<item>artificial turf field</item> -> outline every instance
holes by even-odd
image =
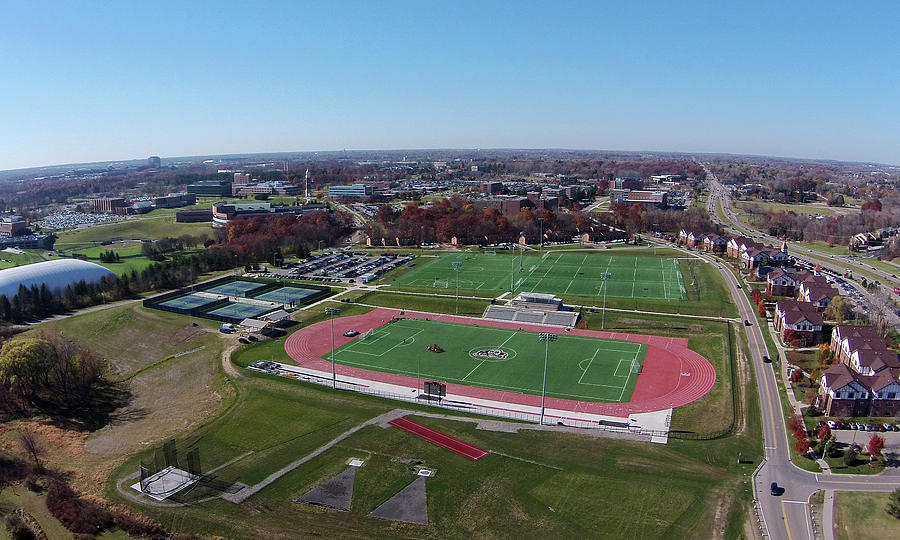
[[[672,258],[551,252],[544,256],[523,256],[464,253],[442,255],[400,276],[395,283],[399,285],[440,289],[456,289],[456,271],[453,267],[453,262],[459,262],[459,285],[460,289],[499,291],[509,290],[512,281],[515,291],[522,291],[580,296],[602,296],[606,287],[606,294],[611,297],[680,300],[686,299],[683,279],[676,260]]]
[[[542,388],[545,346],[536,332],[418,319],[400,319],[377,328],[334,350],[335,362],[344,365],[450,383],[528,394],[540,395]],[[562,333],[550,346],[547,376],[547,396],[581,401],[602,402],[629,402],[647,350],[647,345],[632,342],[569,335]],[[501,350],[506,358],[476,356],[477,351]],[[438,353],[427,350],[433,344],[444,350]],[[331,360],[330,352],[321,358]]]

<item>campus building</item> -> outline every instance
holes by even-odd
[[[9,238],[25,234],[26,230],[26,222],[24,218],[18,215],[6,215],[1,217],[0,218],[0,237]]]
[[[333,185],[328,187],[328,197],[334,199],[360,199],[370,197],[374,194],[374,190],[373,186],[365,184],[351,184],[353,185],[345,186]]]
[[[258,216],[292,214],[298,216],[314,211],[323,211],[327,209],[323,204],[313,204],[292,206],[278,205],[274,206],[267,202],[230,203],[222,202],[212,204],[212,227],[217,228],[226,227],[229,221],[240,218]]]
[[[94,211],[99,212],[113,214],[117,212],[117,209],[126,207],[126,202],[124,198],[102,198],[92,199],[90,202]]]
[[[171,193],[167,195],[153,198],[152,201],[152,205],[157,208],[173,208],[193,205],[196,204],[196,195],[192,193],[182,192],[178,193]]]
[[[186,192],[199,197],[226,197],[231,196],[232,190],[232,182],[227,180],[206,180],[187,185]]]

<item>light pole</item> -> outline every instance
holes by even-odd
[[[540,424],[543,425],[545,412],[545,399],[546,391],[547,371],[549,351],[549,342],[557,340],[558,335],[554,333],[539,333],[539,340],[545,342],[545,356],[542,391],[541,402],[541,409]]]
[[[451,263],[453,267],[456,271],[456,313],[458,316],[459,298],[459,270],[462,264],[460,261],[455,261]]]
[[[333,389],[336,389],[336,375],[334,355],[334,328],[333,326],[334,316],[340,313],[340,309],[336,308],[325,308],[325,314],[331,316],[331,344],[332,352],[331,350],[332,378],[332,383]]]
[[[539,242],[539,251],[542,256],[543,233],[543,225],[544,219],[543,217],[539,217],[538,219],[540,227]]]
[[[519,245],[520,251],[520,264],[519,269],[521,273],[523,266],[524,247],[523,245]],[[524,237],[524,232],[520,232],[519,235],[520,237]]]

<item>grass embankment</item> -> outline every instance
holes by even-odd
[[[91,227],[75,230],[59,231],[56,245],[61,249],[65,249],[73,244],[82,244],[109,240],[134,239],[141,239],[156,240],[167,237],[176,237],[186,234],[197,236],[203,234],[212,235],[212,230],[209,223],[176,223],[171,216],[133,218],[113,223],[96,225]]]
[[[46,250],[32,249],[24,250],[22,254],[4,252],[0,252],[0,269],[10,268],[29,264],[45,260],[41,254]]]
[[[229,400],[234,391],[221,375],[221,355],[225,343],[210,321],[145,309],[138,304],[130,304],[41,324],[29,331],[29,335],[60,332],[68,338],[88,348],[97,356],[109,363],[109,378],[120,382],[121,388],[131,396],[128,405],[114,412],[109,425],[91,433],[61,430],[50,424],[42,425],[39,432],[45,440],[49,461],[74,472],[73,482],[76,487],[89,493],[99,493],[111,469],[136,452],[203,422]],[[15,445],[8,431],[0,443],[11,448]]]
[[[836,492],[834,503],[835,510],[834,517],[835,537],[839,540],[880,540],[888,538],[897,538],[900,534],[900,520],[887,513],[885,509],[889,498],[889,493]]]

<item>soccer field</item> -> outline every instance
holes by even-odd
[[[682,300],[686,299],[683,279],[676,260],[672,258],[572,253],[550,253],[544,256],[524,256],[461,253],[442,255],[399,277],[395,283],[400,285],[440,289],[456,289],[456,274],[453,263],[459,261],[459,288],[471,290],[508,291],[512,287],[517,292],[533,292],[592,297],[602,296],[605,288],[608,297]]]
[[[335,362],[344,365],[450,383],[528,394],[541,395],[543,376],[545,343],[540,341],[537,332],[417,319],[401,319],[372,330],[337,349],[334,353]],[[549,343],[549,360],[547,374],[547,396],[581,401],[600,402],[626,402],[630,400],[647,350],[647,345],[626,341],[584,337],[560,333],[557,341]],[[427,348],[436,344],[444,352],[432,352]],[[331,353],[321,356],[327,360],[331,359]]]

